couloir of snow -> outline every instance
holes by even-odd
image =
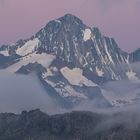
[[[83,39],[85,42],[89,40],[91,37],[91,30],[89,29],[85,29]]]
[[[104,41],[104,45],[105,51],[107,55],[109,62],[112,62],[110,63],[114,64],[114,62],[111,55],[110,54],[107,44],[105,38]]]
[[[98,85],[89,80],[81,74],[83,74],[83,72],[80,68],[76,68],[70,69],[68,67],[64,67],[60,70],[62,74],[67,80],[68,80],[71,85],[75,85],[80,86],[84,85],[87,86],[98,86]]]
[[[50,55],[45,53],[39,54],[34,53],[32,54],[31,54],[27,56],[23,57],[16,63],[12,65],[7,68],[6,67],[6,71],[13,73],[14,73],[21,68],[21,67],[26,65],[30,63],[34,63],[36,62],[40,64],[44,67],[46,68],[49,67],[49,66],[55,58],[55,57],[54,55]]]
[[[1,54],[5,56],[9,56],[9,54],[8,50],[2,50],[4,51],[0,51],[0,55]]]
[[[39,42],[39,39],[37,38],[32,39],[34,40],[30,40],[23,45],[22,47],[17,49],[16,53],[21,56],[24,56],[31,53],[35,51],[35,50],[38,46]]]

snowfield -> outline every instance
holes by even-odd
[[[11,72],[9,73],[14,73],[21,68],[21,67],[26,65],[30,63],[34,63],[37,62],[37,63],[42,65],[43,67],[48,68],[52,62],[55,58],[55,57],[54,55],[50,55],[45,53],[39,54],[34,53],[32,54],[31,54],[27,56],[23,57],[16,63],[12,65],[7,68],[6,67],[6,71]]]
[[[7,49],[6,50],[0,51],[0,55],[1,54],[5,56],[9,56],[9,53]]]
[[[89,87],[90,86],[94,86],[92,87],[98,86],[98,85],[89,80],[85,77],[83,75],[83,70],[82,70],[79,68],[70,69],[67,67],[65,67],[60,70],[63,76],[68,80],[71,85],[83,86],[84,85]]]
[[[39,44],[39,40],[40,39],[36,38],[32,40],[30,40],[24,44],[21,48],[17,49],[16,53],[21,56],[24,56],[34,52],[38,46]]]

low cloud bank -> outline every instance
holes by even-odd
[[[82,103],[71,110],[65,110],[60,107],[59,107],[58,103],[49,96],[44,89],[37,78],[33,75],[28,76],[24,75],[20,75],[5,73],[7,72],[0,71],[0,112],[11,112],[18,113],[24,110],[30,110],[38,108],[47,113],[51,114],[55,114],[67,112],[74,110],[83,111],[83,110],[97,112],[109,113],[116,112],[122,112],[127,111],[125,110],[139,112],[140,99],[136,101],[133,105],[129,105],[119,108],[98,108],[94,107],[94,103],[96,101],[87,102],[82,102]],[[127,80],[122,80],[124,81],[109,82],[105,84],[101,87],[102,89],[106,90],[106,93],[102,95],[107,99],[123,99],[128,100],[132,98],[132,99],[136,97],[140,98],[140,82],[136,82]],[[136,64],[131,65],[135,70],[136,74],[140,69],[140,63]]]
[[[9,74],[2,71],[0,71],[0,112],[9,112],[18,113],[24,110],[30,110],[38,108],[47,113],[51,114],[56,113],[60,111],[58,107],[57,108],[57,103],[54,102],[44,90],[41,86],[37,78],[34,78],[31,74],[31,76],[18,75],[14,74],[14,75]]]

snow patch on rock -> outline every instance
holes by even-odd
[[[102,69],[99,69],[97,66],[96,68],[96,72],[99,77],[103,77],[104,73]]]
[[[59,95],[65,98],[70,97],[77,97],[83,99],[87,99],[87,97],[83,94],[76,91],[72,88],[73,87],[69,85],[65,85],[65,84],[61,82],[57,83],[55,83],[47,79],[44,80],[51,85],[58,93]]]
[[[131,70],[127,72],[126,71],[126,76],[127,76],[129,80],[133,80],[138,81],[140,82],[140,80],[136,77],[136,73]]]
[[[49,76],[53,76],[54,75],[50,68],[49,69],[48,67],[47,72],[42,73],[42,78],[44,79],[48,77]]]
[[[84,34],[83,40],[86,42],[87,41],[91,38],[91,30],[89,29],[85,29]]]
[[[32,39],[34,40],[30,40],[27,42],[20,48],[16,51],[17,54],[21,56],[24,56],[34,52],[38,46],[39,42],[39,39],[37,38]]]
[[[79,69],[81,68],[76,68],[70,69],[67,67],[65,67],[60,70],[63,76],[68,80],[71,85],[84,86],[82,85],[89,86],[93,86],[93,87],[98,85],[92,82],[92,81],[87,79],[87,78],[82,75],[83,74],[83,70]]]
[[[0,55],[1,54],[5,56],[9,56],[9,54],[8,50],[2,50],[4,51],[0,51]]]
[[[43,67],[48,68],[52,62],[55,58],[55,56],[44,53],[40,54],[36,54],[34,53],[32,54],[31,54],[27,56],[23,57],[16,63],[12,65],[7,68],[6,67],[6,71],[13,73],[14,73],[21,68],[21,67],[26,65],[30,63],[34,63],[37,62],[37,63],[42,65]]]

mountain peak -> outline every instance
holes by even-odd
[[[138,51],[132,54],[122,51],[118,46],[114,39],[104,36],[97,27],[91,28],[87,26],[77,17],[71,14],[66,14],[66,15],[51,21],[34,36],[29,39],[25,40],[18,41],[15,45],[11,46],[5,46],[0,49],[0,67],[3,68],[7,67],[7,71],[18,73],[27,74],[34,72],[39,76],[41,82],[45,88],[46,92],[58,100],[62,106],[71,107],[78,104],[83,100],[87,101],[92,99],[96,100],[97,106],[103,106],[98,103],[101,102],[106,105],[104,106],[110,106],[110,101],[108,102],[106,98],[101,94],[102,90],[97,86],[109,81],[121,80],[125,79],[134,80],[139,80],[139,72],[135,71],[135,69],[130,67],[132,62],[140,62],[140,52]],[[116,106],[118,102],[114,104],[111,98],[111,105]],[[36,110],[34,114],[38,114],[39,110]]]
[[[75,17],[75,16],[69,13],[68,13],[63,16],[69,18]]]
[[[66,14],[63,16],[57,19],[59,20],[65,23],[65,22],[74,23],[74,22],[79,24],[83,24],[82,20],[76,16],[68,13],[69,14]]]

